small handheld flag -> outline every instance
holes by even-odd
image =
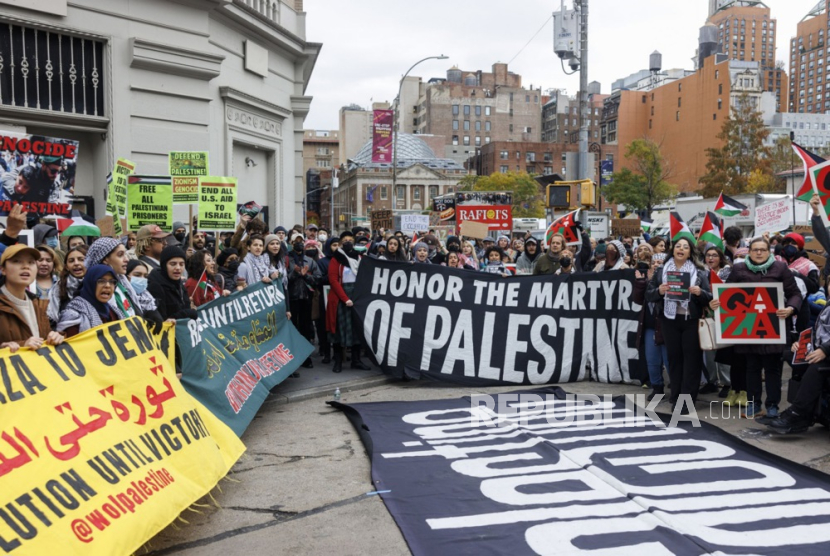
[[[684,238],[694,245],[696,242],[695,238],[688,226],[683,220],[677,212],[673,211],[670,214],[670,231],[672,243]]]
[[[710,269],[710,285],[719,284],[725,283],[723,281],[714,270]]]
[[[723,216],[735,216],[740,214],[749,207],[721,193],[716,203],[714,212]]]
[[[576,224],[578,220],[578,215],[581,209],[577,209],[558,218],[552,222],[547,231],[545,236],[546,244],[549,246],[553,236],[558,233],[564,235],[567,245],[578,244],[582,243]]]
[[[793,142],[792,148],[802,161],[804,172],[804,180],[801,186],[796,193],[796,199],[806,202],[809,202],[815,190],[813,182],[810,175],[813,167],[826,162],[826,160],[797,144]]]

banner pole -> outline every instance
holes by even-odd
[[[193,236],[195,232],[195,228],[193,224],[193,205],[189,203],[189,223],[191,230],[189,236],[189,247],[192,248],[193,246]]]

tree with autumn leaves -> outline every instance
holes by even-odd
[[[624,168],[613,174],[610,183],[602,188],[602,194],[610,203],[623,205],[629,210],[644,210],[649,214],[657,207],[674,198],[677,194],[677,188],[668,181],[671,175],[670,166],[661,153],[660,145],[647,138],[633,140],[626,148],[625,157],[631,168]]]
[[[488,176],[477,176],[469,175],[464,177],[459,184],[461,191],[502,191],[512,193],[513,204],[512,213],[514,218],[544,218],[545,214],[543,193],[538,182],[525,172],[518,173],[513,172],[495,173]]]
[[[775,192],[780,186],[775,179],[773,164],[773,153],[782,151],[778,145],[774,150],[766,146],[765,142],[770,132],[753,102],[753,98],[746,94],[742,94],[733,105],[729,116],[724,122],[718,137],[723,143],[722,147],[705,149],[708,159],[706,166],[707,173],[698,180],[703,185],[699,193],[705,197],[716,197],[722,192],[728,195],[735,195],[745,193]]]

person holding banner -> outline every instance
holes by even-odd
[[[405,250],[402,248],[400,238],[393,236],[387,240],[386,250],[384,254],[377,257],[382,260],[385,260],[401,262],[408,262]]]
[[[85,263],[87,248],[85,244],[80,246],[69,248],[66,257],[64,266],[57,284],[51,290],[49,296],[49,305],[47,309],[47,314],[53,329],[57,324],[61,313],[80,290],[82,280],[87,271]]]
[[[314,332],[312,316],[313,304],[313,294],[315,287],[320,280],[320,272],[315,261],[305,254],[305,242],[302,234],[297,234],[292,240],[292,250],[289,257],[288,288],[286,292],[289,299],[289,304],[292,322],[302,336],[313,344],[314,338]],[[313,368],[313,363],[310,356],[300,365],[305,368]]]
[[[244,287],[255,284],[260,281],[268,283],[280,276],[277,269],[273,267],[272,262],[268,254],[263,253],[265,246],[263,236],[256,234],[249,237],[246,243],[247,249],[247,253],[239,267],[237,277],[237,290],[242,290]]]
[[[63,332],[68,338],[103,324],[119,320],[119,315],[109,304],[117,285],[115,270],[106,265],[95,265],[88,270],[84,278],[78,295],[70,301],[66,308],[61,312],[57,328],[58,332]]]
[[[161,317],[166,321],[174,321],[180,319],[194,319],[199,318],[185,289],[182,278],[185,270],[186,258],[185,252],[179,246],[168,246],[162,252],[160,260],[160,268],[151,272],[148,281],[148,290],[154,297]]]
[[[225,287],[222,275],[216,273],[216,265],[211,254],[206,251],[198,251],[192,255],[186,264],[188,277],[185,283],[185,289],[193,304],[197,308],[221,296],[231,295]]]
[[[351,347],[351,369],[370,370],[360,359],[363,325],[362,321],[353,307],[351,296],[354,290],[360,261],[360,257],[354,248],[354,234],[347,230],[340,234],[340,249],[335,250],[328,269],[330,287],[326,315],[329,340],[333,344],[334,358],[333,372],[338,373],[342,371],[343,347]]]
[[[39,251],[24,244],[16,244],[5,249],[0,257],[0,268],[6,281],[0,289],[0,347],[10,349],[13,354],[21,347],[39,348],[45,343],[49,345],[57,345],[63,342],[63,335],[51,330],[47,312],[48,301],[36,298],[29,290],[36,277],[37,260],[41,257]]]
[[[663,306],[660,318],[663,339],[665,343],[669,360],[670,396],[670,403],[674,406],[678,404],[680,395],[689,395],[693,403],[697,399],[703,361],[698,334],[698,322],[702,317],[706,306],[712,298],[708,270],[699,262],[694,244],[686,238],[680,238],[673,244],[672,257],[667,259],[662,268],[655,272],[647,287],[646,296],[647,301]],[[688,296],[667,296],[671,288],[668,282],[670,276],[684,278],[683,282],[688,283]],[[690,409],[684,405],[682,410],[685,415]]]
[[[747,418],[763,417],[764,411],[761,407],[763,383],[766,382],[767,396],[765,403],[767,417],[774,418],[778,416],[778,408],[781,398],[781,382],[782,370],[779,362],[785,349],[784,345],[761,342],[757,344],[743,344],[735,346],[735,354],[739,357],[743,356],[746,361],[747,387],[747,402],[741,416]],[[802,302],[802,296],[793,276],[786,264],[775,259],[768,241],[761,236],[750,241],[749,256],[741,263],[735,263],[726,283],[783,283],[785,306],[777,310],[776,315],[782,319],[790,318],[798,312]],[[720,305],[719,301],[712,300],[711,307],[716,310]],[[765,377],[762,381],[762,371]]]

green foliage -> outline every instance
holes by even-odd
[[[760,183],[773,184],[773,155],[776,150],[765,146],[764,142],[769,134],[769,130],[763,123],[761,115],[747,94],[742,94],[732,108],[730,115],[724,122],[718,137],[723,143],[723,147],[706,149],[708,160],[706,165],[707,173],[699,179],[703,187],[700,192],[704,197],[714,197],[723,192],[730,196],[749,192],[750,187],[755,188]],[[758,174],[770,176],[770,179],[758,180]]]
[[[610,203],[625,205],[629,211],[644,210],[650,214],[654,208],[673,198],[677,193],[677,188],[667,181],[670,176],[670,171],[667,164],[660,151],[660,146],[652,140],[646,138],[633,140],[626,148],[625,158],[633,169],[625,168],[612,174],[612,182],[603,188],[603,194]]]
[[[458,183],[461,190],[480,191],[499,191],[512,192],[513,202],[513,218],[541,218],[545,216],[543,195],[541,187],[530,175],[524,172],[520,173],[510,172],[506,173],[494,173],[489,176],[467,176]]]

